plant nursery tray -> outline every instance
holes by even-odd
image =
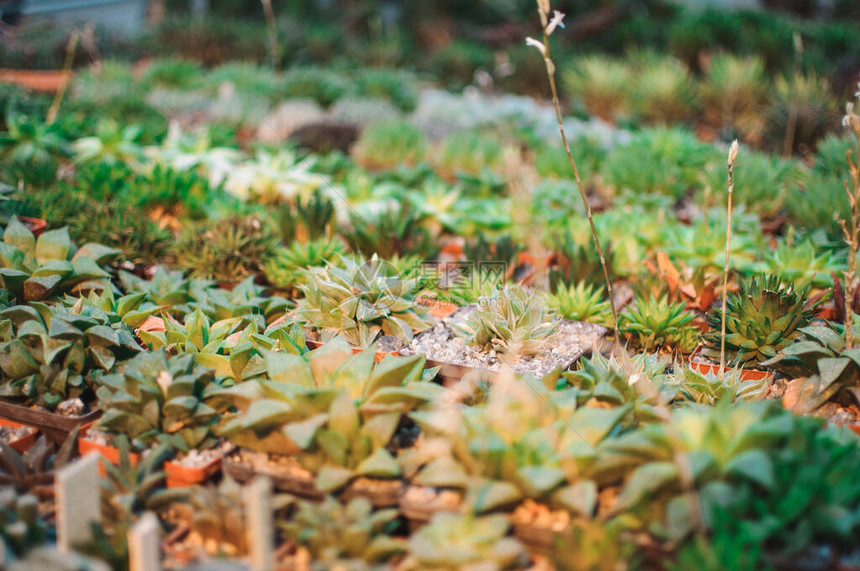
[[[241,459],[242,449],[236,449],[224,456],[222,468],[224,474],[241,483],[246,483],[261,475],[270,478],[276,490],[292,494],[307,500],[318,502],[323,500],[327,494],[318,490],[313,476],[293,474],[273,466],[269,468],[262,469]],[[347,501],[357,497],[365,497],[377,508],[394,507],[398,505],[398,495],[403,483],[399,480],[375,480],[359,478],[353,481],[337,494],[342,498]],[[365,485],[362,480],[370,482],[373,486]]]
[[[60,444],[65,440],[69,433],[77,427],[95,421],[103,412],[96,409],[84,415],[78,416],[66,416],[11,403],[0,401],[0,417],[5,419],[35,427],[51,441]]]
[[[31,70],[2,68],[0,71],[0,82],[15,84],[33,91],[45,93],[54,93],[58,91],[63,82],[65,71],[61,69],[59,70]]]
[[[0,418],[0,426],[16,429],[23,428],[31,428],[32,430],[28,433],[13,439],[6,441],[8,445],[18,452],[22,454],[32,447],[38,437],[39,433],[38,429],[36,427]]]

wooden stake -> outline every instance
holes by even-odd
[[[130,571],[160,571],[160,557],[159,526],[157,518],[152,512],[146,512],[134,525],[128,532],[127,538],[129,553],[129,565]]]
[[[91,538],[91,523],[100,523],[101,519],[99,490],[100,492],[99,464],[101,456],[97,454],[89,454],[78,461],[63,468],[57,472],[55,481],[57,542],[58,550],[62,553],[71,553],[75,546],[89,542]]]
[[[273,514],[271,500],[271,484],[270,479],[260,476],[244,488],[244,502],[246,526],[252,571],[272,571],[274,567],[274,547],[273,543],[274,531]]]

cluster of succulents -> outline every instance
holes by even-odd
[[[730,294],[726,302],[725,322],[726,326],[725,347],[726,361],[732,365],[756,365],[775,357],[779,351],[790,345],[801,333],[800,329],[810,324],[813,317],[813,310],[807,302],[808,286],[799,290],[793,285],[785,283],[777,274],[758,276],[742,281],[737,292]],[[712,330],[704,335],[706,346],[703,355],[719,359],[721,348],[721,329],[723,317],[722,310],[717,308],[706,316]]]
[[[424,356],[402,357],[388,356],[375,366],[373,346],[355,355],[347,342],[338,338],[303,356],[270,352],[266,358],[269,378],[250,381],[231,387],[210,391],[209,395],[214,403],[231,403],[239,412],[227,415],[219,431],[221,435],[236,444],[252,450],[277,454],[293,453],[301,465],[315,475],[316,489],[325,492],[341,489],[356,477],[395,478],[400,475],[400,468],[388,448],[405,414],[432,400],[442,387],[425,381],[435,376],[435,370],[424,371]]]
[[[520,286],[506,284],[489,295],[478,299],[475,309],[460,321],[454,324],[455,333],[471,345],[481,346],[514,355],[531,355],[537,353],[559,331],[561,320],[540,294],[528,291]]]
[[[323,342],[341,335],[354,346],[365,347],[372,343],[381,335],[393,336],[407,342],[412,339],[414,333],[429,328],[432,324],[426,308],[417,303],[417,278],[401,276],[391,265],[375,257],[365,261],[342,256],[340,260],[340,267],[333,265],[310,268],[299,288],[305,296],[297,302],[296,319],[318,335]]]
[[[619,317],[619,330],[628,335],[637,346],[647,351],[675,351],[686,354],[691,353],[699,342],[699,332],[692,323],[696,315],[686,310],[686,303],[670,303],[665,296],[659,297],[647,297],[639,296],[633,305],[627,308]]]
[[[611,313],[609,302],[603,299],[603,294],[595,285],[590,285],[585,282],[581,282],[575,285],[566,286],[560,285],[555,292],[547,295],[547,303],[559,315],[565,319],[594,323],[606,326],[611,326]]]

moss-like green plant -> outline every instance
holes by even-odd
[[[645,65],[638,73],[631,87],[630,103],[633,112],[647,122],[667,125],[683,121],[690,117],[697,105],[695,87],[688,70],[682,63],[671,58],[647,58]]]
[[[795,151],[802,150],[812,150],[818,141],[831,131],[838,115],[837,106],[830,92],[829,81],[815,74],[803,75],[798,74],[791,79],[777,78],[770,103],[765,113],[764,139],[770,147],[779,150]]]
[[[739,131],[745,134],[755,134],[760,131],[762,124],[760,117],[761,106],[765,103],[768,86],[765,77],[764,61],[759,57],[738,57],[728,54],[718,54],[711,58],[704,83],[701,87],[700,94],[704,118],[712,125],[733,131]]]
[[[804,327],[810,323],[814,313],[807,305],[808,286],[800,289],[784,283],[779,276],[771,274],[755,277],[742,281],[737,291],[728,296],[726,312],[726,331],[725,346],[727,361],[733,365],[756,365],[776,356],[777,352],[789,346],[800,334],[799,328]],[[722,310],[716,308],[706,316],[711,330],[703,336],[707,346],[702,354],[716,359],[720,356]]]
[[[420,129],[412,123],[404,120],[392,120],[367,127],[361,135],[353,150],[353,154],[361,163],[369,168],[376,168],[395,167],[401,165],[413,165],[422,161],[426,155],[427,147],[424,135]]]
[[[575,59],[573,69],[563,75],[562,81],[565,88],[573,97],[580,99],[589,113],[608,121],[614,121],[628,110],[631,94],[631,87],[634,83],[634,71],[627,62],[601,55],[590,55]]]
[[[450,173],[456,173],[460,172],[473,175],[478,174],[485,170],[496,170],[502,166],[502,153],[503,147],[498,135],[469,130],[455,132],[446,140],[436,164],[440,168]]]
[[[540,294],[529,292],[517,285],[505,285],[488,296],[479,298],[474,311],[462,320],[453,325],[455,333],[471,345],[480,346],[515,355],[532,355],[540,352],[546,342],[556,334],[561,324],[561,319],[548,305]]]
[[[255,274],[260,270],[271,254],[275,242],[271,228],[257,216],[235,216],[228,219],[216,221],[206,224],[203,228],[195,227],[187,229],[173,249],[176,265],[189,271],[192,278],[210,279],[228,283],[235,283]]]

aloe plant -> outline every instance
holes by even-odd
[[[218,443],[213,431],[220,413],[203,402],[206,390],[215,380],[211,370],[196,365],[191,355],[182,355],[168,359],[165,351],[144,352],[124,364],[122,372],[101,376],[97,393],[100,408],[105,412],[95,426],[112,434],[125,434],[136,450],[143,451],[160,442],[164,442],[181,451],[208,449]]]
[[[733,365],[759,364],[776,356],[777,352],[789,346],[800,334],[799,328],[809,325],[813,317],[813,309],[807,305],[808,286],[799,289],[783,282],[779,276],[771,274],[751,278],[742,282],[737,292],[729,295],[727,303],[725,348],[729,363]],[[716,309],[706,316],[711,330],[703,336],[707,345],[703,355],[716,358],[720,356],[722,310]]]
[[[576,388],[556,389],[558,374],[539,379],[511,376],[499,376],[491,386],[484,406],[457,408],[445,403],[409,414],[422,430],[423,440],[413,448],[403,451],[399,460],[412,485],[460,490],[464,497],[464,507],[479,513],[511,507],[528,498],[566,509],[581,515],[591,515],[596,505],[596,489],[591,482],[580,478],[579,473],[594,460],[595,446],[620,424],[633,404],[629,403],[613,408],[579,405],[580,391]]]
[[[453,325],[455,333],[471,345],[481,346],[512,354],[530,355],[539,353],[546,342],[556,334],[561,324],[561,320],[538,293],[530,292],[517,285],[505,285],[489,295],[479,299],[473,313]]]
[[[771,381],[766,375],[759,379],[751,379],[743,380],[739,369],[726,369],[722,375],[711,371],[705,372],[680,364],[676,364],[672,380],[663,387],[668,391],[676,391],[670,400],[681,401],[685,400],[702,404],[715,405],[722,400],[733,402],[737,400],[762,400],[767,392]]]
[[[800,413],[810,413],[831,399],[836,399],[843,395],[849,397],[849,400],[860,403],[860,349],[848,347],[844,327],[834,326],[815,325],[799,328],[796,340],[783,348],[773,357],[763,362],[762,365],[795,378],[802,379],[798,400],[793,409]],[[860,339],[860,327],[854,326],[850,334],[853,339]]]
[[[817,288],[825,289],[832,285],[830,274],[834,272],[841,272],[845,263],[832,253],[818,250],[809,238],[801,242],[792,244],[787,241],[781,241],[774,250],[767,255],[764,261],[769,272],[777,274],[786,282],[792,283],[798,288],[802,288],[808,285]]]
[[[13,217],[5,229],[3,241],[0,245],[0,276],[4,288],[10,290],[19,302],[41,301],[63,293],[72,293],[90,290],[100,290],[111,287],[108,274],[103,267],[120,253],[115,249],[92,243],[76,248],[69,237],[68,228],[62,228],[45,232],[38,239],[21,223]]]
[[[569,286],[559,285],[555,292],[546,295],[547,304],[565,319],[599,324],[607,327],[611,326],[611,313],[608,301],[602,300],[603,294],[596,286],[590,285],[585,282]]]
[[[427,315],[427,309],[416,303],[418,278],[412,277],[403,277],[387,263],[375,257],[366,262],[342,256],[339,267],[333,265],[310,268],[304,282],[299,287],[305,296],[297,302],[296,319],[313,331],[317,332],[324,342],[341,335],[355,346],[366,347],[382,334],[396,337],[408,342],[412,339],[414,333],[429,328],[433,323]]]
[[[619,496],[611,510],[614,515],[629,512],[634,516],[642,514],[641,524],[669,519],[669,526],[654,526],[650,529],[675,540],[683,539],[692,531],[695,523],[684,490],[680,465],[675,458],[686,458],[692,485],[698,489],[719,483],[748,482],[766,490],[773,484],[775,452],[788,443],[793,430],[791,418],[768,402],[738,402],[733,405],[726,401],[714,407],[683,407],[673,411],[669,423],[646,424],[636,430],[602,442],[597,448],[599,456],[586,473],[602,485],[624,479]],[[652,510],[649,516],[644,510]]]
[[[696,315],[687,311],[685,303],[669,303],[666,297],[643,297],[639,296],[632,307],[628,307],[619,317],[619,331],[630,336],[637,346],[649,351],[677,351],[683,353],[691,353],[698,343],[698,332],[692,323]]]
[[[321,504],[298,500],[297,506],[289,521],[280,523],[280,527],[292,542],[307,549],[317,565],[329,567],[344,566],[348,568],[362,568],[366,565],[381,564],[406,551],[405,541],[387,535],[396,529],[398,513],[396,509],[373,510],[372,504],[365,498],[355,498],[344,505],[331,496],[327,496]]]
[[[184,322],[180,323],[167,317],[163,318],[164,331],[138,331],[138,336],[152,350],[164,349],[171,355],[186,353],[192,354],[197,363],[214,370],[219,377],[230,377],[237,383],[266,374],[264,351],[282,351],[299,355],[307,351],[303,332],[297,325],[286,323],[266,326],[261,316],[247,315],[213,321],[198,309],[186,316]]]
[[[428,402],[442,389],[437,385],[421,381],[433,378],[435,370],[424,371],[424,356],[387,357],[374,367],[374,346],[354,355],[345,339],[339,338],[304,356],[292,355],[281,352],[267,354],[266,361],[270,379],[257,379],[229,388],[214,388],[208,395],[212,402],[227,402],[238,408],[239,412],[226,417],[219,433],[236,444],[257,451],[279,454],[294,452],[301,465],[316,475],[316,487],[323,492],[341,488],[358,476],[397,478],[400,470],[388,447],[404,414]]]
[[[39,303],[15,306],[0,312],[0,329],[3,333],[3,342],[0,348],[0,368],[3,372],[0,393],[3,397],[21,400],[53,410],[65,401],[88,396],[96,374],[100,371],[111,371],[117,362],[132,356],[141,350],[127,325],[121,322],[111,323],[109,317],[85,311],[83,301],[79,300],[73,307],[51,306]]]
[[[48,532],[48,526],[39,518],[38,509],[38,499],[34,496],[26,494],[18,496],[12,488],[0,489],[0,545],[5,551],[19,557],[24,555],[29,551],[40,546],[47,540]]]

